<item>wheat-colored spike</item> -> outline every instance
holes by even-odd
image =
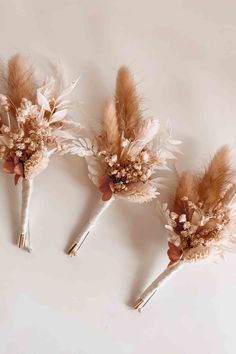
[[[217,151],[205,172],[199,183],[199,187],[198,189],[200,200],[205,203],[208,208],[214,205],[221,196],[222,198],[222,194],[230,181],[232,174],[230,163],[230,150],[228,146],[224,146]]]
[[[133,138],[135,131],[139,125],[140,120],[142,117],[140,106],[140,99],[137,93],[134,80],[132,75],[128,68],[122,65],[118,72],[116,84],[116,109],[118,120],[119,128],[124,134],[125,138]]]
[[[99,141],[99,143],[101,150],[106,149],[114,153],[117,153],[119,149],[119,145],[120,137],[117,118],[115,106],[113,102],[112,101],[108,101],[105,105],[102,118],[102,132]]]
[[[36,95],[35,83],[34,81],[32,68],[28,66],[26,60],[19,54],[17,54],[11,58],[8,63],[8,70],[6,79],[7,81],[7,94],[9,98],[14,105],[15,106],[11,105],[11,109],[13,110],[13,113],[15,113],[15,107],[19,107],[21,102],[22,98],[26,98],[34,103]]]
[[[182,200],[183,197],[188,197],[188,199],[194,203],[196,203],[198,199],[197,186],[197,181],[195,177],[190,173],[188,172],[184,172],[180,178],[176,191],[176,194],[174,204],[174,209],[177,213],[181,214],[183,211],[181,210],[183,205]]]

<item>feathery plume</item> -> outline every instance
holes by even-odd
[[[0,158],[3,162],[3,171],[14,175],[15,184],[22,180],[22,199],[21,228],[18,245],[20,247],[30,251],[29,233],[29,208],[33,185],[34,178],[47,167],[51,156],[56,153],[62,153],[66,152],[67,146],[73,139],[77,137],[82,128],[79,124],[66,119],[69,113],[70,101],[65,100],[75,86],[75,83],[58,91],[57,81],[61,80],[52,77],[45,80],[44,85],[39,87],[34,77],[32,68],[21,55],[17,54],[9,60],[5,75],[6,87],[6,94],[0,94]],[[57,95],[53,94],[59,91]]]
[[[142,115],[140,107],[140,99],[137,93],[133,77],[131,73],[127,67],[123,66],[118,71],[116,86],[116,94],[115,96],[116,110],[119,123],[120,131],[123,132],[125,138],[130,139],[134,138],[134,134],[138,127],[141,119],[142,119]]]
[[[119,131],[118,121],[115,107],[114,103],[112,101],[108,101],[105,105],[103,114],[102,119],[102,131],[99,140],[99,146],[101,150],[107,150],[105,149],[111,150],[117,153],[118,153],[120,136]]]
[[[232,172],[231,173],[230,158],[230,151],[227,146],[223,146],[215,155],[205,172],[200,181],[199,186],[199,197],[203,203],[205,203],[207,207],[211,207],[220,197],[229,183]],[[208,187],[211,186],[211,188]]]
[[[138,309],[142,309],[164,281],[178,269],[183,265],[191,262],[203,260],[213,256],[223,255],[226,252],[236,252],[235,216],[236,206],[235,200],[236,192],[235,177],[230,162],[230,151],[228,147],[224,146],[216,153],[205,172],[200,176],[195,176],[187,172],[182,175],[177,186],[175,199],[173,207],[169,210],[167,204],[164,204],[162,210],[166,223],[165,227],[169,233],[168,242],[168,249],[167,253],[170,260],[167,268],[144,292],[135,304],[134,308]]]
[[[76,154],[80,154],[82,150],[86,150],[89,176],[102,193],[102,199],[91,218],[86,225],[86,227],[71,246],[68,252],[71,255],[75,255],[91,229],[95,224],[94,220],[98,219],[97,215],[102,213],[110,202],[117,198],[124,198],[129,201],[141,203],[150,201],[158,196],[160,185],[158,175],[160,169],[166,169],[168,160],[175,158],[175,152],[178,152],[179,141],[172,139],[170,127],[163,133],[159,131],[159,124],[158,120],[151,118],[147,118],[143,115],[139,98],[132,75],[127,67],[122,67],[118,72],[116,84],[116,90],[114,102],[109,102],[106,106],[101,121],[101,130],[100,134],[96,134],[92,140],[88,138],[75,141],[70,152]]]
[[[9,60],[8,64],[8,68],[6,77],[7,95],[8,99],[15,105],[11,104],[10,107],[14,115],[15,113],[16,107],[19,107],[23,98],[26,98],[34,104],[36,99],[36,85],[35,80],[33,74],[33,70],[31,66],[27,65],[26,61],[20,54],[16,54]]]

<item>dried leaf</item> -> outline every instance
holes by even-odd
[[[71,94],[74,89],[77,85],[79,81],[79,77],[78,79],[74,81],[67,87],[63,90],[59,96],[56,101],[57,103],[61,101],[62,99]]]
[[[50,122],[55,122],[63,119],[67,116],[68,112],[68,109],[64,109],[62,110],[56,111],[52,116]]]
[[[13,162],[11,161],[5,161],[3,165],[3,168],[4,172],[9,173],[14,173],[14,168],[15,166]]]
[[[15,165],[14,169],[14,173],[18,175],[23,176],[24,172],[22,163],[19,163]]]
[[[181,250],[172,243],[170,242],[168,242],[169,249],[168,249],[167,253],[169,258],[171,262],[169,263],[173,264],[177,262],[181,259],[182,254]]]
[[[51,111],[51,109],[47,98],[41,93],[39,89],[37,91],[37,101],[38,103],[43,109],[47,111]]]
[[[15,186],[17,185],[19,181],[22,177],[21,175],[15,174],[14,178],[14,182]]]

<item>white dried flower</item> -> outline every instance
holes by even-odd
[[[25,148],[25,144],[24,143],[20,143],[16,145],[17,148],[21,150],[24,150]]]
[[[179,222],[181,223],[185,223],[187,219],[186,218],[186,214],[181,214],[179,217]]]
[[[134,169],[139,170],[141,170],[142,167],[141,164],[136,164],[138,163],[134,164],[133,168],[134,166]]]
[[[127,170],[123,169],[121,171],[121,175],[123,178],[126,174],[126,171]]]
[[[4,125],[4,127],[3,125],[1,129],[2,133],[9,133],[10,132],[10,128],[8,126]]]
[[[150,169],[149,168],[146,172],[146,177],[147,179],[150,178],[151,174],[152,174],[152,170]]]
[[[173,232],[174,231],[172,226],[171,226],[167,224],[163,226],[169,231]]]
[[[184,230],[189,229],[191,227],[191,223],[187,221],[185,222],[184,222],[183,226]]]
[[[129,140],[128,139],[124,139],[121,143],[121,146],[124,148],[128,146],[129,144]]]
[[[221,224],[217,224],[216,227],[217,230],[219,231],[223,229],[225,227]]]
[[[33,179],[34,178],[39,174],[46,168],[47,168],[49,162],[49,158],[46,152],[36,152],[36,153],[32,155],[30,159],[25,162],[25,178],[29,179]]]
[[[180,243],[180,239],[178,237],[175,241],[174,239],[174,242],[173,242],[176,247],[179,247],[181,242]]]
[[[183,201],[188,201],[188,197],[186,196],[185,196],[180,199]]]
[[[21,157],[22,155],[22,151],[18,150],[15,152],[15,153],[17,157]]]
[[[148,155],[147,151],[142,151],[140,155],[142,161],[144,162],[148,162],[149,158],[149,153]]]
[[[174,212],[172,212],[171,211],[170,216],[172,220],[176,220],[178,218],[178,214]]]
[[[183,237],[188,237],[188,232],[186,231],[182,231],[180,232]]]
[[[142,175],[141,175],[140,179],[142,182],[146,182],[147,178],[145,174],[144,174]]]
[[[115,153],[113,156],[112,154],[111,161],[112,163],[116,163],[117,161],[117,156]]]

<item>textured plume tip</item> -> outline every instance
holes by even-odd
[[[78,244],[76,243],[74,243],[69,249],[67,252],[68,255],[72,257],[77,255],[77,248]]]
[[[26,241],[28,241],[26,235],[24,234],[20,234],[18,241],[18,247],[30,253],[32,252],[32,250],[28,242]]]

